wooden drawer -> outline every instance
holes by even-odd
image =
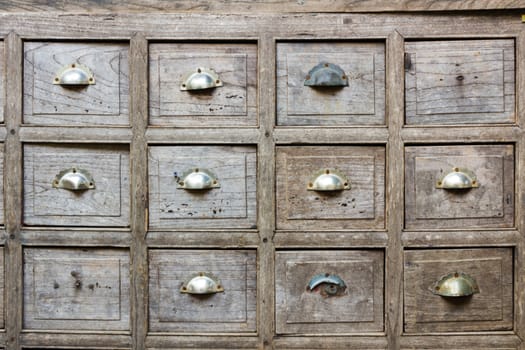
[[[0,225],[4,224],[4,181],[3,183],[4,175],[4,144],[0,142]]]
[[[513,326],[513,252],[511,248],[485,248],[487,249],[413,250],[405,251],[404,293],[405,307],[405,331],[410,333],[417,332],[450,332],[511,330]],[[444,276],[453,275],[449,278],[450,284],[460,285],[462,274],[466,274],[475,280],[480,292],[467,296],[441,296],[434,293],[440,292],[438,281],[448,279]],[[441,286],[441,293],[446,293],[445,289]]]
[[[238,44],[160,43],[150,45],[149,89],[150,93],[150,124],[155,125],[173,125],[185,127],[235,126],[253,126],[257,124],[257,44]]]
[[[164,228],[256,228],[256,148],[243,146],[238,147],[222,146],[154,146],[149,148],[149,186],[150,208],[150,227],[155,229]],[[204,178],[209,179],[209,183],[202,182]]]
[[[4,329],[5,327],[5,300],[4,302],[5,294],[5,251],[4,247],[0,247],[0,329]]]
[[[203,332],[255,332],[256,326],[256,251],[239,250],[169,250],[151,249],[149,255],[150,270],[149,275],[150,300],[149,304],[150,312],[149,331],[158,332],[184,332],[188,333]],[[209,285],[209,290],[191,287],[197,286],[209,279],[215,281]]]
[[[4,60],[5,58],[4,45],[3,41],[0,41],[0,123],[4,123],[4,106],[5,92],[4,88],[5,82],[4,83],[5,77],[5,64]]]
[[[42,329],[102,331],[130,330],[129,292],[130,288],[129,261],[129,252],[123,249],[61,248],[25,248],[24,253],[24,292],[23,327],[27,329]]]
[[[276,253],[276,332],[282,334],[291,334],[304,333],[311,334],[326,333],[379,332],[383,330],[383,295],[384,273],[384,251],[366,250],[342,251],[332,250],[330,251],[280,251]]]
[[[130,176],[129,149],[119,145],[77,145],[55,144],[50,145],[26,144],[24,148],[24,223],[28,225],[79,226],[128,226],[130,214],[129,202],[130,198]],[[86,186],[95,188],[81,189]]]
[[[385,123],[385,56],[383,43],[317,42],[307,43],[277,43],[277,125],[312,125],[323,126],[346,125],[380,125]],[[348,86],[324,86],[320,84],[327,84],[326,77],[339,84],[348,82]],[[318,70],[313,68],[325,64],[329,66]],[[305,86],[305,82],[315,84],[320,86]],[[332,65],[339,67],[340,71]]]
[[[379,229],[384,228],[384,189],[385,151],[384,147],[335,146],[285,146],[277,148],[276,160],[277,166],[276,192],[277,204],[277,229],[298,229],[302,230],[335,229]],[[324,181],[335,181],[342,185],[343,190],[329,190],[333,187],[321,188]],[[314,190],[316,183],[320,183],[319,190]]]
[[[409,42],[405,44],[406,53],[405,68],[406,124],[456,124],[511,123],[515,122],[515,64],[514,39],[504,40],[473,40]]]
[[[33,124],[58,125],[129,125],[128,106],[129,102],[128,61],[128,46],[124,44],[104,43],[68,43],[46,42],[25,42],[24,47],[24,123]],[[81,79],[76,81],[83,73],[88,78],[92,76],[94,82],[88,81],[87,85],[78,85],[78,81],[86,81]],[[77,85],[65,85],[66,81]],[[64,83],[59,85],[57,79]]]
[[[406,147],[405,154],[406,159],[405,188],[406,199],[405,224],[408,229],[430,228],[434,229],[449,228],[459,228],[512,227],[514,223],[514,149],[512,145],[449,145],[447,146],[422,146]],[[466,184],[469,188],[461,188],[462,184]],[[460,184],[454,181],[461,179]]]

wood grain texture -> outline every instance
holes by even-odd
[[[384,279],[384,255],[382,251],[343,251],[332,250],[328,251],[303,251],[285,252],[277,251],[276,256],[276,284],[275,288],[276,308],[276,334],[328,334],[383,331],[384,322],[383,293]],[[309,281],[315,276],[320,274],[337,275],[345,282],[346,288],[336,296],[332,296],[323,294],[323,283],[312,290],[308,290]]]
[[[514,147],[510,145],[466,145],[462,146],[423,146],[407,147],[405,152],[406,162],[405,184],[406,206],[405,212],[406,218],[406,225],[407,229],[428,228],[451,228],[466,227],[475,228],[498,227],[513,227],[514,223]],[[448,190],[435,187],[441,178],[456,168],[467,169],[475,174],[479,187],[466,190]]]
[[[74,228],[70,227],[66,228],[31,228],[27,227],[22,230],[20,234],[20,241],[25,246],[71,246],[72,242],[78,247],[100,246],[123,247],[129,247],[131,238],[131,234],[129,229],[113,230],[100,230],[95,228],[90,230],[83,228]]]
[[[419,332],[448,332],[471,331],[508,330],[513,329],[513,252],[511,248],[494,248],[490,249],[421,250],[405,251],[404,291],[405,309],[405,331],[410,333]],[[430,289],[436,281],[449,274],[456,272],[466,273],[478,282],[480,293],[464,298],[446,298],[433,294]]]
[[[125,250],[103,249],[91,249],[25,248],[24,253],[24,328],[33,329],[107,330],[129,330],[130,322],[129,290],[130,286],[129,265],[129,252]]]
[[[128,47],[124,45],[101,43],[91,44],[81,43],[25,42],[24,47],[24,122],[30,124],[60,125],[129,125],[129,84]],[[72,64],[82,64],[90,70],[95,80],[95,84],[84,87],[71,87],[52,84],[58,72],[64,67]]]
[[[384,124],[385,64],[384,45],[379,43],[342,43],[338,42],[322,43],[277,43],[277,125],[314,125],[318,126],[353,125],[379,125]],[[338,66],[344,71],[349,87],[316,87],[304,86],[304,82],[311,69],[322,62],[328,62]]]
[[[104,1],[87,0],[77,1],[73,3],[65,2],[44,1],[36,3],[28,0],[1,1],[0,6],[1,11],[17,12],[46,11],[77,12],[165,12],[213,12],[217,13],[290,12],[296,13],[311,12],[371,12],[394,11],[429,11],[462,10],[511,9],[523,8],[523,4],[518,0],[483,0],[459,2],[451,0],[438,1],[428,0],[418,0],[414,1],[404,0],[393,2],[385,0],[367,0],[363,1],[355,0],[348,1],[338,0],[331,1],[329,6],[321,0],[294,2],[283,0],[258,0],[254,1],[244,0],[225,0],[215,1],[205,0],[191,1],[187,0],[174,2],[166,0]]]
[[[499,246],[515,246],[520,243],[521,237],[519,231],[511,229],[507,230],[470,230],[469,227],[464,227],[459,230],[450,230],[436,229],[433,231],[428,230],[404,231],[402,237],[403,245],[407,247],[426,247],[430,246],[435,247],[450,247],[454,246],[458,247],[465,246],[490,246],[494,247]]]
[[[219,230],[204,229],[197,231],[198,230],[184,231],[180,230],[166,231],[149,231],[147,234],[147,242],[149,247],[183,247],[206,248],[211,248],[219,246],[223,248],[257,248],[260,239],[257,230],[235,230],[229,229],[225,231]]]
[[[53,333],[31,332],[26,331],[20,335],[21,341],[25,346],[32,348],[44,349],[49,348],[51,349],[59,347],[63,349],[73,348],[76,349],[83,349],[88,346],[91,349],[99,349],[110,348],[116,350],[126,350],[131,349],[131,337],[128,335],[110,334],[83,334]]]
[[[182,336],[170,335],[165,333],[160,335],[152,334],[148,335],[146,345],[148,349],[188,349],[192,348],[205,349],[256,349],[258,345],[258,338],[253,336],[245,335],[235,337],[230,334],[216,335],[188,335]]]
[[[426,41],[410,42],[406,44],[405,62],[406,120],[407,124],[456,124],[509,123],[515,122],[515,57],[513,40],[461,40],[457,41]]]
[[[256,321],[256,251],[173,250],[149,250],[149,279],[150,311],[149,328],[151,332],[221,333],[228,332],[255,332]],[[180,292],[181,287],[198,273],[210,274],[219,279],[220,285],[224,288],[224,292],[208,295],[193,295]]]
[[[109,140],[113,143],[124,143],[129,144],[131,140],[132,136],[131,128],[123,127],[114,128],[104,127],[87,127],[83,126],[71,127],[62,127],[51,126],[47,127],[37,126],[23,126],[20,131],[20,140],[27,143],[43,142],[60,143],[103,143]]]
[[[341,349],[372,350],[389,349],[385,337],[379,336],[371,336],[361,335],[363,336],[341,337],[330,337],[330,342],[329,344],[331,349]],[[326,347],[327,343],[327,337],[324,337],[308,335],[309,336],[277,336],[274,342],[276,349],[290,350],[294,349],[307,350],[321,349]]]
[[[24,146],[24,223],[28,225],[81,226],[129,226],[130,214],[130,179],[129,150],[122,146],[96,145],[85,146],[71,145],[34,145]],[[74,167],[87,170],[93,178],[96,188],[83,191],[71,191],[53,187],[53,181],[59,172]]]
[[[150,44],[149,58],[150,124],[155,125],[172,125],[180,127],[244,126],[257,125],[257,47],[253,44],[188,44],[184,43],[176,44],[159,44]],[[215,71],[223,85],[217,88],[195,91],[181,91],[180,88],[189,74],[196,72],[198,68],[211,69]]]
[[[5,119],[4,114],[4,105],[6,100],[6,96],[5,94],[6,92],[4,88],[6,76],[5,78],[5,62],[6,54],[4,50],[4,42],[0,40],[0,72],[2,72],[0,75],[0,122],[4,122]]]
[[[318,229],[361,229],[366,228],[377,229],[384,228],[384,179],[385,149],[380,147],[330,146],[288,146],[277,148],[276,162],[277,166],[276,181],[277,211],[277,229],[300,229],[305,230]],[[346,177],[351,186],[350,190],[323,192],[308,190],[309,184],[314,182],[317,173],[328,169]]]
[[[20,333],[22,326],[22,293],[23,289],[22,276],[22,251],[20,243],[20,232],[22,220],[22,184],[23,180],[22,163],[22,147],[19,141],[19,134],[22,112],[22,102],[23,90],[22,86],[23,76],[22,66],[23,54],[23,47],[21,38],[12,31],[7,37],[5,43],[6,57],[6,71],[10,73],[6,77],[6,85],[10,87],[6,92],[5,116],[6,127],[9,131],[5,141],[5,168],[3,182],[5,190],[5,207],[10,209],[5,212],[5,226],[7,241],[5,252],[5,286],[6,290],[5,297],[5,307],[6,349],[13,350],[20,350]]]
[[[401,338],[402,349],[405,350],[433,349],[437,350],[454,349],[466,349],[470,350],[479,349],[485,350],[492,349],[501,350],[518,349],[521,341],[516,335],[509,334],[503,335],[477,333],[472,334],[454,335],[450,334],[442,335],[411,336],[407,335]]]
[[[256,222],[256,192],[255,188],[256,178],[256,149],[251,147],[207,146],[151,146],[149,150],[149,184],[150,206],[150,225],[151,229],[168,228],[188,229],[193,228],[255,228]],[[220,187],[206,190],[187,190],[179,187],[179,183],[184,180],[184,173],[193,169],[199,169],[210,172],[216,177]]]

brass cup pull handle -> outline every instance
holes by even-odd
[[[343,279],[337,275],[331,274],[325,273],[327,274],[319,274],[312,277],[309,282],[307,287],[307,291],[310,292],[322,286],[321,294],[328,297],[333,296],[340,295],[344,293],[347,287]]]
[[[80,86],[95,85],[95,80],[93,74],[90,69],[86,66],[78,63],[72,63],[74,64],[67,65],[61,68],[57,73],[52,83],[56,85],[67,86]]]
[[[436,181],[436,188],[441,189],[453,190],[458,189],[468,189],[475,188],[479,187],[479,183],[475,174],[471,171],[467,169],[461,168],[456,167]]]
[[[459,272],[454,272],[442,277],[431,286],[429,288],[433,294],[445,297],[463,297],[470,296],[477,293],[481,293],[479,287],[475,279],[469,275],[465,273]]]
[[[207,169],[198,168],[195,168],[184,171],[180,177],[176,176],[177,180],[177,189],[194,190],[207,190],[215,188],[220,188],[220,184],[217,177],[211,171]]]
[[[310,70],[305,78],[304,82],[304,86],[319,87],[345,87],[349,85],[348,78],[346,74],[342,68],[337,65],[331,63],[325,62],[321,62]]]
[[[91,189],[95,189],[95,182],[93,178],[90,173],[86,170],[73,167],[63,170],[56,175],[53,181],[52,186],[59,189],[66,189],[72,191],[79,191]]]
[[[182,293],[198,295],[213,294],[217,293],[224,292],[224,289],[219,280],[219,279],[212,275],[211,273],[199,272],[199,273],[191,277],[188,281],[184,283],[180,289],[181,294]]]
[[[322,169],[315,173],[312,177],[307,186],[307,190],[324,192],[329,191],[338,191],[347,190],[351,189],[351,185],[349,179],[345,175],[341,174],[338,170],[334,169]]]
[[[223,86],[223,83],[216,72],[211,68],[207,69],[202,67],[199,67],[194,71],[187,74],[183,80],[183,82],[180,86],[181,91],[203,90],[210,89]]]

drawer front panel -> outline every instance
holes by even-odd
[[[302,147],[277,147],[277,229],[300,229],[373,228],[384,228],[384,173],[385,151],[383,147],[325,146],[314,147],[308,146]],[[327,170],[332,173],[341,177],[350,189],[327,191],[320,191],[312,190],[309,186],[314,183],[320,173]]]
[[[5,59],[4,42],[0,40],[0,95],[0,123],[4,123],[4,103],[5,93],[4,89],[5,81],[5,66],[4,57]]]
[[[130,213],[129,205],[130,191],[130,184],[129,151],[119,146],[112,146],[36,145],[24,145],[24,223],[30,225],[87,226],[128,226]],[[92,177],[95,188],[82,190],[73,190],[55,187],[55,182],[61,172],[73,168],[89,173]]]
[[[130,322],[129,315],[129,254],[126,250],[104,249],[29,248],[25,248],[24,253],[24,328],[31,329],[96,330],[128,330]]]
[[[151,250],[149,255],[150,269],[150,331],[158,332],[254,332],[256,319],[256,251],[172,250]],[[199,274],[212,277],[224,291],[207,294],[200,294],[182,293],[181,288]]]
[[[512,227],[514,223],[514,151],[512,145],[484,145],[480,146],[444,146],[406,147],[406,228],[415,228],[508,227]],[[468,189],[439,188],[439,182],[449,174],[454,172],[454,168],[465,174],[475,175],[474,186],[479,186]]]
[[[515,121],[515,57],[513,40],[464,40],[454,41],[410,42],[406,44],[406,124],[442,124],[487,123],[511,123]]]
[[[383,331],[383,285],[384,255],[382,251],[290,251],[276,253],[276,321],[277,333],[283,334],[312,333],[340,333],[374,331]],[[328,294],[325,288],[329,283],[318,284],[315,288],[309,289],[312,280],[317,276],[325,274],[335,276],[343,281],[346,287],[333,295]]]
[[[206,227],[253,228],[256,223],[256,149],[252,147],[192,146],[179,146],[173,147],[155,146],[150,148],[149,154],[150,228],[201,228]],[[216,180],[219,187],[213,187],[206,189],[188,189],[180,188],[184,180],[185,175],[196,169],[209,174]]]
[[[280,43],[277,46],[277,121],[279,125],[317,125],[321,126],[338,125],[375,125],[384,124],[385,68],[384,44],[378,43]],[[304,86],[305,80],[312,74],[311,70],[321,63],[327,63],[339,66],[344,72],[344,81],[348,81],[348,86]]]
[[[129,125],[128,106],[129,102],[128,61],[128,46],[123,44],[27,42],[24,45],[24,122],[34,124],[59,125]],[[65,85],[55,84],[55,79],[61,76],[60,72],[64,68],[73,64],[86,72],[86,67],[94,78],[94,84],[82,85]]]
[[[257,119],[257,75],[256,71],[257,63],[257,47],[253,44],[151,44],[150,49],[150,122],[154,125],[174,125],[187,127],[196,126],[243,126],[256,125]],[[207,69],[213,69],[218,76],[216,78],[223,86],[204,88],[200,90],[181,90],[182,85],[186,83],[186,78],[193,73],[197,73],[200,67],[202,74],[208,73]]]
[[[405,286],[404,296],[405,300],[405,332],[448,332],[471,331],[511,330],[513,326],[513,253],[511,248],[490,248],[486,249],[421,250],[406,251],[404,280]],[[479,292],[470,296],[454,297],[445,297],[435,294],[431,291],[442,277],[455,273],[463,273],[473,278],[479,287]]]

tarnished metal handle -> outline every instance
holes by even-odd
[[[196,190],[206,190],[214,188],[220,188],[220,184],[217,177],[210,170],[199,168],[195,168],[184,171],[180,177],[175,175],[177,179],[178,183],[177,189]]]
[[[183,82],[180,87],[180,90],[185,91],[198,90],[202,90],[214,88],[218,87],[223,86],[223,84],[217,73],[211,68],[208,69],[200,67],[193,72],[189,72],[183,80]]]
[[[95,81],[94,77],[90,69],[86,66],[76,63],[75,63],[65,66],[58,71],[52,83],[56,85],[67,86],[81,86],[94,85]]]
[[[78,191],[91,189],[95,189],[95,181],[91,175],[88,171],[83,169],[78,169],[74,167],[63,170],[55,176],[52,185],[54,188],[65,189],[73,191]]]
[[[348,78],[343,69],[337,65],[331,63],[325,62],[321,62],[309,71],[307,76],[305,77],[304,86],[319,87],[325,86],[328,87],[344,87],[349,85]]]
[[[321,294],[328,296],[332,296],[341,295],[347,288],[346,284],[338,275],[332,274],[324,274],[314,275],[309,282],[307,287],[307,291],[313,291],[320,286],[323,286]]]
[[[479,287],[475,279],[469,275],[465,273],[459,272],[455,272],[444,276],[436,282],[429,288],[433,294],[446,297],[463,297],[472,295],[480,292]]]
[[[221,292],[224,292],[224,289],[219,280],[219,279],[212,275],[211,273],[199,272],[198,274],[191,277],[188,281],[184,283],[180,289],[180,293],[195,294],[199,295],[208,294],[213,294]]]
[[[346,176],[342,174],[336,169],[322,169],[315,173],[312,177],[307,186],[307,190],[316,191],[339,191],[352,189],[351,188],[350,182]]]
[[[436,188],[453,190],[456,189],[467,189],[480,187],[478,182],[475,174],[471,171],[467,169],[455,167],[451,172],[446,173],[443,177],[438,180],[436,184]]]

